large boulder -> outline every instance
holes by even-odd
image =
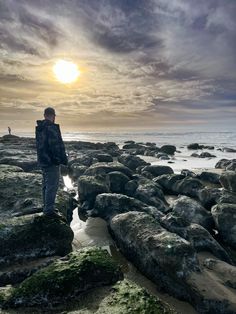
[[[76,163],[73,163],[69,168],[69,175],[74,181],[78,180],[79,177],[83,175],[88,168],[87,166]]]
[[[128,168],[122,164],[118,162],[112,162],[108,163],[96,163],[92,165],[85,171],[85,175],[95,176],[98,175],[105,175],[110,172],[117,171],[121,172],[128,176],[130,179],[132,176],[132,171]]]
[[[235,193],[236,191],[236,172],[232,171],[225,171],[227,172],[223,172],[220,177],[220,182],[221,184],[225,189]]]
[[[218,169],[225,169],[226,167],[230,162],[230,160],[226,159],[221,159],[216,163],[215,168]]]
[[[236,204],[236,193],[233,193],[227,190],[223,189],[220,194],[217,200],[217,203],[220,204],[224,203],[229,204]]]
[[[126,183],[124,188],[125,190],[124,194],[125,194],[131,197],[134,197],[135,192],[138,186],[138,183],[136,179],[132,179],[134,180],[131,180]]]
[[[168,175],[164,175],[154,178],[153,181],[158,183],[163,189],[165,193],[176,194],[176,195],[180,194],[192,197],[196,197],[198,194],[199,190],[203,188],[204,186],[201,182],[201,181],[195,178],[190,177],[186,177],[183,175],[174,174],[170,174]]]
[[[229,163],[226,167],[226,170],[229,170],[236,171],[236,160],[235,159],[231,161],[230,164]]]
[[[227,288],[219,279],[220,273],[215,276],[208,272],[204,266],[204,258],[200,268],[195,251],[190,243],[177,235],[166,230],[154,219],[145,213],[129,212],[127,213],[114,216],[110,223],[111,232],[123,254],[130,260],[147,276],[155,283],[159,289],[163,289],[174,296],[188,301],[193,304],[198,313],[208,313],[231,314],[236,312],[235,295],[231,288]],[[206,290],[206,286],[212,288]],[[227,274],[230,276],[230,270]]]
[[[109,191],[109,187],[104,178],[100,176],[92,176],[84,175],[80,177],[78,181],[78,186],[79,198],[81,202],[88,201],[92,207],[94,203],[95,199],[98,194],[104,193],[108,193]]]
[[[125,191],[125,187],[126,183],[130,180],[128,176],[127,176],[123,173],[118,171],[114,171],[107,174],[107,179],[110,191],[113,193],[122,193],[122,195]]]
[[[163,145],[160,149],[160,151],[169,155],[174,155],[175,151],[176,151],[176,147],[173,145]]]
[[[3,135],[2,140],[4,142],[8,142],[8,141],[12,142],[11,141],[15,142],[19,142],[20,141],[20,137],[12,134],[5,134],[7,135]]]
[[[160,175],[169,174],[173,174],[174,172],[172,168],[168,166],[158,165],[149,165],[142,168],[142,172],[147,172],[151,173],[153,177],[162,176]]]
[[[97,160],[100,162],[113,162],[113,158],[110,154],[104,153],[100,153],[96,155]]]
[[[225,250],[213,237],[205,228],[197,224],[190,224],[186,229],[187,233],[186,238],[192,245],[197,252],[210,252],[215,256],[224,261],[228,263],[232,263],[232,262],[228,254]]]
[[[0,224],[0,265],[8,264],[17,261],[22,261],[35,258],[48,256],[59,255],[63,256],[70,252],[72,248],[71,244],[73,239],[73,232],[69,226],[62,220],[49,218],[45,216],[31,215],[26,215],[28,216],[19,217],[6,220]]]
[[[50,265],[40,270],[24,281],[17,287],[12,289],[9,295],[5,301],[4,307],[37,306],[53,305],[66,302],[74,297],[79,295],[92,288],[107,285],[111,285],[123,277],[117,265],[112,259],[106,250],[95,248],[90,248],[74,252],[61,259],[57,260]]]
[[[151,180],[144,178],[142,178],[138,180],[138,184],[133,196],[137,199],[138,199],[144,203],[155,207],[162,212],[166,212],[168,209],[168,205],[166,201],[162,190],[160,186],[156,183]]]
[[[93,158],[87,154],[83,153],[84,154],[79,153],[81,154],[76,155],[76,158],[71,159],[68,164],[69,168],[71,168],[74,164],[82,166],[86,166],[87,167],[91,166],[93,162]]]
[[[118,157],[118,161],[127,167],[134,171],[137,168],[141,166],[145,166],[150,164],[148,163],[142,159],[140,157],[128,154],[122,154],[122,155]]]
[[[108,297],[104,298],[99,305],[99,309],[96,310],[96,314],[109,314],[113,313],[118,314],[124,314],[128,313],[133,314],[177,314],[177,312],[169,307],[166,303],[163,302],[155,296],[152,295],[143,288],[142,288],[133,282],[126,280],[121,281],[116,284],[110,289],[111,293]]]
[[[175,234],[167,231],[154,219],[149,215],[145,213],[135,212],[126,213],[114,216],[110,223],[110,229],[119,247],[125,256],[130,260],[143,272],[162,288],[180,297],[185,295],[186,293],[183,283],[186,278],[193,271],[198,269],[198,262],[193,249],[189,242]]]
[[[199,174],[195,176],[200,180],[205,181],[205,182],[219,185],[220,183],[220,175],[216,173],[212,172],[204,171]]]
[[[208,210],[210,210],[212,206],[213,206],[218,203],[222,195],[222,189],[220,188],[204,187],[204,188],[199,190],[197,194],[197,198],[202,205]]]
[[[189,197],[185,196],[180,196],[178,199],[173,202],[171,206],[172,208],[173,213],[179,215],[189,223],[195,223],[200,225],[209,230],[211,230],[214,225],[214,222],[212,217],[211,212],[207,211],[199,202]]]
[[[227,204],[221,203],[223,204],[218,204],[213,207],[211,211],[218,231],[219,231],[219,235],[224,242],[233,248],[236,249],[236,204]]]
[[[176,213],[171,212],[166,215],[160,218],[161,225],[169,231],[177,234],[191,243],[194,248],[197,252],[211,252],[215,256],[227,262],[231,263],[231,260],[227,253],[205,228],[199,225],[194,223],[190,223],[187,221],[180,215]]]
[[[155,217],[161,217],[163,214],[156,208],[152,206],[148,206],[148,205],[136,199],[122,194],[108,193],[99,194],[96,199],[93,210],[91,212],[91,216],[98,217],[102,218],[106,220],[110,220],[114,215],[131,211],[147,212]]]

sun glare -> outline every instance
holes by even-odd
[[[62,83],[67,84],[72,83],[76,81],[80,74],[80,72],[77,65],[76,64],[69,61],[62,60],[58,60],[55,64],[53,68],[53,71],[58,81],[59,81]]]

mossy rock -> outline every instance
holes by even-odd
[[[63,256],[69,253],[72,249],[71,244],[73,240],[73,232],[69,226],[62,220],[49,218],[42,215],[41,216],[34,214],[36,215],[31,215],[19,217],[7,220],[3,223],[0,224],[0,264],[9,263],[19,260],[23,260],[29,258],[58,255]]]
[[[24,281],[17,287],[12,289],[11,293],[4,302],[4,307],[37,306],[49,306],[53,304],[60,304],[73,297],[79,295],[88,290],[95,287],[113,284],[123,277],[118,266],[113,260],[107,251],[97,248],[90,248],[73,252],[65,257],[57,260],[45,268],[40,270]]]
[[[97,313],[101,313],[128,314],[128,313],[133,314],[172,314],[177,313],[173,310],[166,304],[156,297],[149,294],[146,290],[131,282],[127,280],[125,280],[118,283],[113,287],[112,292],[102,303]]]

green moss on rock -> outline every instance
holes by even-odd
[[[46,256],[60,255],[62,256],[68,254],[72,249],[71,245],[73,238],[73,232],[69,226],[64,222],[62,220],[49,218],[42,215],[28,215],[7,220],[7,221],[0,225],[0,263],[11,263],[9,262],[31,258]]]
[[[118,266],[112,259],[106,250],[95,248],[91,248],[73,252],[65,257],[54,262],[44,269],[40,270],[24,281],[16,288],[12,292],[5,306],[15,307],[18,306],[25,306],[44,305],[62,303],[66,300],[87,290],[99,286],[113,284],[122,277],[121,273]]]
[[[108,303],[111,307],[111,312],[113,313],[147,314],[159,314],[176,313],[174,310],[170,309],[168,305],[164,304],[161,300],[156,297],[149,294],[146,290],[131,282],[127,280],[118,283],[114,286],[112,295],[109,298]]]

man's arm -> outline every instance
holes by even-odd
[[[53,126],[51,126],[47,128],[47,132],[48,144],[49,153],[53,163],[57,165],[62,164],[67,164],[67,157],[65,152],[65,148],[62,140],[60,131],[59,127]]]

